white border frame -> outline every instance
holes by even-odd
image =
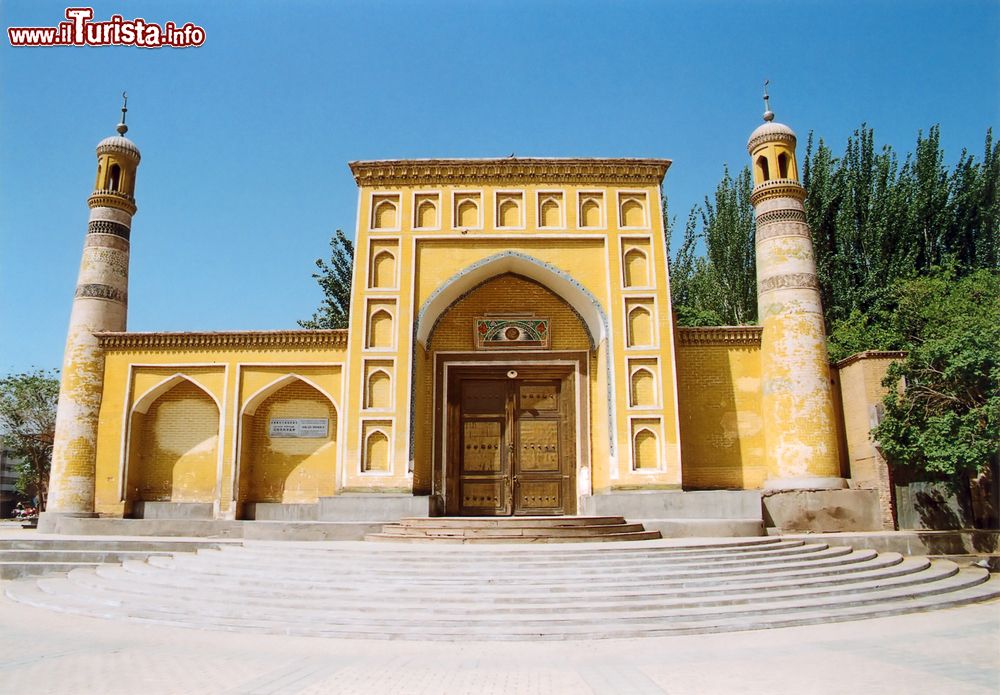
[[[365,317],[364,322],[365,332],[363,344],[363,354],[374,353],[395,353],[397,349],[399,327],[397,318],[398,314],[398,296],[365,296]],[[371,323],[375,313],[383,310],[389,313],[392,323],[391,346],[375,347],[369,346],[372,332]],[[379,304],[378,308],[372,307]]]
[[[395,442],[396,416],[378,415],[374,414],[370,415],[365,414],[358,417],[359,427],[359,443],[356,473],[361,477],[373,477],[386,478],[395,476]],[[388,423],[388,432],[384,426],[375,426],[375,431],[380,431],[387,436],[388,442],[389,465],[387,471],[367,471],[363,469],[365,456],[367,452],[367,435],[365,430],[367,422]]]
[[[486,197],[485,192],[481,189],[451,190],[451,229],[456,230],[483,230],[484,226]],[[459,220],[458,209],[458,198],[478,196],[478,225],[465,227],[458,224]]]
[[[623,235],[618,238],[621,272],[620,280],[622,291],[627,293],[632,292],[654,292],[657,288],[656,284],[657,270],[652,250],[652,240],[650,235]],[[634,248],[645,255],[647,266],[647,284],[640,286],[631,286],[626,284],[626,253]],[[646,245],[644,249],[639,243]]]
[[[415,231],[428,231],[441,230],[443,225],[442,192],[439,188],[438,190],[411,190],[411,204],[412,212],[411,229]],[[435,198],[434,202],[437,220],[437,225],[433,227],[426,227],[418,226],[419,218],[419,212],[417,199],[422,197]]]
[[[522,189],[503,189],[493,191],[494,229],[500,231],[523,230],[527,229],[527,202],[528,196],[526,190]],[[520,225],[516,226],[505,226],[501,225],[500,214],[500,203],[502,198],[520,196],[520,202],[519,208],[520,216]]]
[[[401,272],[400,254],[401,242],[400,237],[369,237],[367,260],[368,269],[365,290],[366,294],[370,292],[378,294],[399,291]],[[377,255],[388,252],[393,258],[394,263],[393,287],[377,287],[373,286],[375,266],[374,261]],[[386,243],[394,239],[396,243],[394,247]],[[378,250],[373,254],[372,249],[378,245]]]
[[[361,412],[365,414],[380,413],[390,413],[395,412],[397,383],[396,378],[396,356],[375,357],[364,355],[362,359],[360,394],[359,402]],[[390,380],[390,405],[386,408],[369,408],[367,404],[369,369],[370,364],[377,365],[372,367],[372,371],[381,371],[387,374]],[[385,363],[390,364],[386,368]]]
[[[606,190],[602,189],[587,190],[579,188],[576,192],[576,219],[577,223],[576,227],[581,230],[585,230],[608,229],[607,214],[607,199]],[[600,197],[599,206],[599,214],[600,218],[598,226],[587,226],[583,224],[584,220],[582,212],[582,206],[585,199],[595,198]]]
[[[642,414],[629,414],[628,419],[629,445],[629,469],[631,474],[638,475],[659,475],[665,473],[667,469],[666,454],[666,444],[664,440],[662,415]],[[656,436],[659,450],[659,465],[654,468],[641,469],[636,467],[635,453],[635,421],[644,421],[655,422],[655,429],[651,429],[651,425],[639,425],[644,429],[649,429]]]
[[[370,232],[380,233],[393,232],[400,232],[402,228],[402,218],[403,212],[401,191],[380,191],[371,190],[369,193],[369,221],[368,228]],[[387,200],[394,199],[396,207],[396,225],[393,227],[375,227],[376,199],[382,199]]]
[[[640,356],[630,355],[626,357],[628,381],[628,397],[626,405],[629,411],[640,412],[661,412],[663,406],[662,399],[662,380],[660,372],[660,360],[659,355],[653,356]],[[633,405],[632,400],[633,393],[632,388],[632,379],[635,373],[640,370],[649,371],[654,381],[653,385],[655,402],[651,405]]]
[[[629,189],[620,189],[616,191],[616,216],[617,228],[622,231],[641,230],[651,230],[651,226],[650,222],[651,214],[649,207],[649,196],[647,191],[642,189],[635,190]],[[642,197],[643,219],[643,224],[637,227],[624,225],[624,221],[622,213],[623,198],[635,198]]]
[[[660,351],[661,342],[659,333],[658,308],[657,297],[653,294],[644,293],[633,295],[622,295],[621,300],[624,321],[623,330],[624,344],[627,355],[632,351]],[[654,342],[650,345],[637,345],[633,346],[629,344],[630,340],[629,330],[630,302],[634,307],[639,304],[645,305],[651,314],[650,318]]]
[[[567,230],[567,214],[566,205],[568,197],[564,189],[535,189],[535,207],[536,229],[549,231],[554,230]],[[557,226],[546,226],[542,224],[543,219],[542,212],[542,206],[547,197],[558,197],[560,201],[560,224]]]

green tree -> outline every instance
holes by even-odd
[[[0,379],[0,424],[5,444],[13,456],[20,459],[19,468],[18,490],[28,496],[38,495],[40,510],[44,510],[47,502],[48,482],[54,437],[56,412],[59,390],[59,380],[56,371],[36,370],[38,371],[13,374]]]
[[[690,212],[681,245],[671,263],[671,293],[679,325],[741,325],[755,322],[757,317],[753,210],[749,199],[753,188],[749,167],[744,167],[734,180],[726,167],[712,199],[706,198],[703,206],[695,206]],[[697,255],[698,244],[704,241],[705,256]]]
[[[321,258],[316,260],[317,272],[313,274],[323,292],[324,297],[318,309],[309,320],[301,320],[297,322],[303,329],[339,329],[348,327],[350,309],[354,245],[338,228],[330,241],[331,253],[329,264]]]
[[[895,306],[889,330],[905,343],[909,356],[891,367],[883,385],[893,387],[903,378],[905,387],[901,393],[891,389],[885,400],[885,415],[873,434],[890,463],[945,476],[967,475],[986,471],[1000,450],[1000,273],[983,269],[960,278],[954,268],[936,269],[927,276],[899,282],[892,291]]]

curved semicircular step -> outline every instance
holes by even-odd
[[[63,577],[7,582],[6,593],[13,600],[54,610],[113,619],[124,619],[195,628],[319,636],[429,640],[497,640],[618,638],[741,630],[849,620],[927,610],[1000,597],[1000,582],[978,568],[960,569],[955,563],[788,539],[763,537],[716,541],[660,541],[542,546],[531,544],[494,546],[347,542],[325,543],[250,543],[76,570]]]

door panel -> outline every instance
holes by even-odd
[[[510,378],[506,367],[480,368],[457,369],[449,378],[449,450],[448,513],[474,516],[525,515],[558,515],[575,513],[576,435],[572,372],[564,368],[559,369],[539,367],[519,368],[523,376]]]
[[[510,387],[506,382],[498,379],[462,379],[460,383],[460,423],[458,452],[460,515],[510,515],[509,453],[506,447],[509,393]]]

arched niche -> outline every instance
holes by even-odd
[[[555,228],[562,227],[562,204],[561,199],[555,196],[550,196],[542,199],[539,212],[539,227]]]
[[[498,226],[503,227],[521,227],[520,210],[520,205],[518,201],[512,198],[508,198],[501,202],[498,210]]]
[[[392,348],[392,337],[393,323],[392,316],[388,310],[384,309],[378,309],[372,313],[369,323],[368,341],[367,346],[370,348]]]
[[[462,228],[476,228],[480,226],[479,219],[479,207],[477,202],[471,198],[467,198],[458,203],[456,214],[456,226]]]
[[[316,503],[320,496],[329,496],[335,493],[338,416],[336,404],[327,392],[310,379],[296,374],[288,374],[272,382],[252,395],[242,407],[238,437],[237,499],[241,508],[251,502],[280,503]],[[292,424],[298,421],[308,426],[295,431]]]
[[[186,374],[175,374],[150,389],[137,400],[130,414],[126,456],[125,501],[154,501],[212,503],[216,497],[220,423],[220,408],[216,397]]]
[[[388,373],[384,370],[380,369],[375,369],[368,376],[365,392],[365,407],[369,409],[387,409],[391,407],[391,379]]]
[[[381,250],[376,253],[372,260],[372,264],[370,282],[370,286],[374,288],[393,288],[396,284],[396,264],[395,257],[389,250]]]
[[[375,229],[394,229],[398,227],[398,211],[396,201],[386,198],[381,199],[376,199],[373,215],[373,223],[372,227]]]
[[[424,199],[418,203],[416,218],[418,227],[430,229],[438,227],[437,214],[437,207],[434,201],[428,199]]]
[[[544,286],[567,302],[583,320],[594,348],[605,341],[608,333],[608,325],[606,315],[600,301],[590,292],[565,272],[545,262],[517,251],[504,251],[483,259],[453,275],[434,291],[422,305],[417,317],[416,338],[426,348],[429,337],[440,316],[458,299],[494,276],[511,273],[529,278]]]
[[[632,248],[625,252],[623,261],[626,287],[646,287],[650,285],[649,279],[648,262],[646,254],[644,251],[638,248]]]
[[[645,223],[644,207],[642,202],[638,199],[633,197],[623,199],[621,206],[620,213],[621,227],[635,228],[644,227]]]
[[[581,207],[581,226],[592,228],[596,228],[601,226],[601,213],[600,204],[598,200],[594,198],[585,199]]]
[[[364,453],[362,467],[362,472],[390,472],[390,444],[388,435],[381,428],[374,428],[366,433],[364,445]]]
[[[659,468],[659,451],[656,434],[650,429],[643,427],[636,431],[633,442],[633,468],[636,470],[654,470]]]
[[[628,319],[627,342],[629,347],[645,346],[649,346],[653,345],[653,328],[651,312],[645,306],[639,305],[631,308],[628,313]]]
[[[652,372],[648,369],[644,368],[639,368],[634,371],[631,377],[630,384],[630,406],[637,407],[652,406],[656,405],[655,379]]]

